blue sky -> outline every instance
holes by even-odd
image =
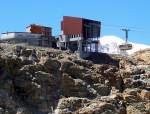
[[[150,1],[148,0],[1,0],[0,3],[0,33],[5,32],[10,32],[14,31],[16,32],[25,31],[25,27],[32,23],[43,24],[41,25],[51,26],[53,29],[53,34],[57,36],[60,32],[60,20],[61,22],[63,16],[65,15],[72,16],[84,17],[86,18],[98,20],[103,22],[102,25],[101,36],[110,35],[114,35],[122,38],[124,37],[124,33],[119,29],[123,28],[120,26],[127,27],[132,30],[134,30],[129,32],[129,41],[140,43],[150,44]]]

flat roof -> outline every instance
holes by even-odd
[[[84,20],[91,21],[99,23],[101,23],[101,21],[94,20],[81,17],[77,17],[69,16],[63,16],[64,19],[66,17],[71,18],[75,18]]]
[[[17,33],[26,33],[34,35],[36,34],[37,35],[43,35],[41,34],[34,33],[26,32],[5,32],[7,33],[2,33],[0,34],[4,34]]]
[[[52,27],[44,26],[45,25],[34,24],[31,24],[25,28],[28,28],[34,25],[36,26],[48,28],[52,29]]]
[[[15,33],[29,33],[27,32],[8,32],[4,33],[1,34],[4,34]]]

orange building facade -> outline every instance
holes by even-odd
[[[50,27],[41,26],[41,25],[32,24],[26,28],[26,31],[32,33],[37,34],[41,34],[47,37],[51,37],[52,35],[52,28]]]

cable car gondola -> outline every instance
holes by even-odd
[[[132,44],[128,44],[127,43],[119,45],[119,49],[122,51],[131,50],[132,48]]]

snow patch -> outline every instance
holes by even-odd
[[[119,49],[119,45],[124,44],[122,43],[126,43],[125,42],[123,39],[116,36],[105,36],[100,38],[100,43],[99,50],[104,53],[115,54],[121,54],[120,50]],[[129,42],[129,43],[133,45],[133,49],[127,51],[126,54],[131,54],[137,51],[142,50],[148,48],[150,48],[150,46],[148,45],[135,43]]]

